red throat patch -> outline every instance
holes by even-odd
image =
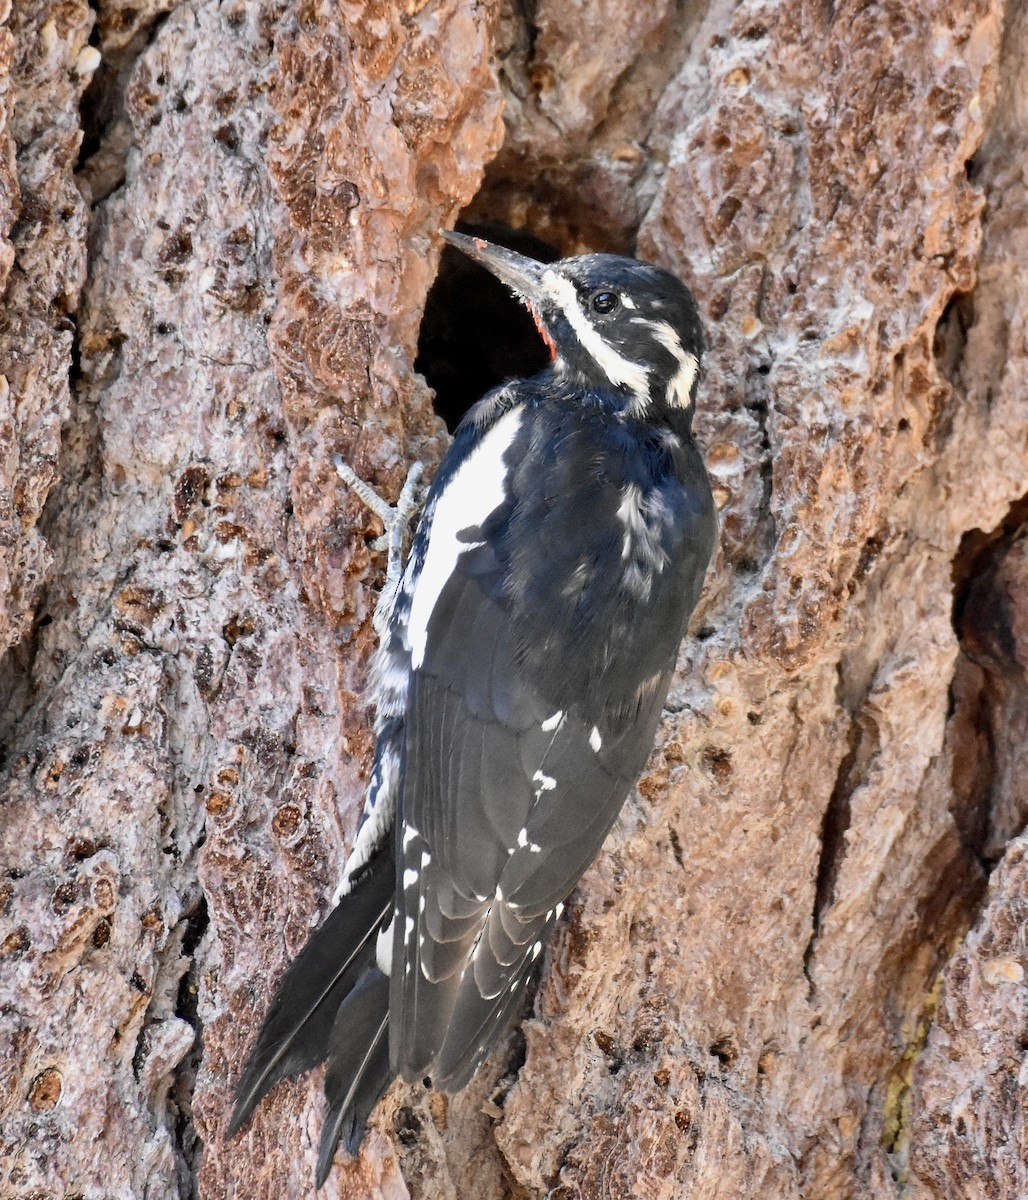
[[[556,360],[557,353],[556,345],[542,321],[539,314],[533,305],[529,305],[529,309],[533,318],[538,333],[549,350],[551,362]]]

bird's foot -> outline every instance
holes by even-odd
[[[374,619],[375,628],[381,636],[387,624],[404,566],[405,549],[411,523],[421,504],[418,487],[425,469],[421,462],[414,462],[411,466],[397,502],[392,505],[381,496],[344,461],[341,455],[335,454],[332,460],[341,479],[383,523],[386,532],[372,544],[375,550],[387,552],[386,579]]]

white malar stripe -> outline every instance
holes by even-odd
[[[564,313],[580,343],[604,373],[612,384],[625,387],[638,396],[648,395],[649,375],[645,365],[626,359],[607,343],[589,321],[580,305],[575,287],[570,280],[550,269],[543,274],[542,286]]]
[[[376,963],[380,971],[388,977],[391,970],[395,921],[395,915],[390,924],[379,932],[376,943]]]
[[[649,323],[654,336],[673,356],[679,364],[675,373],[668,382],[666,393],[666,401],[669,406],[684,408],[690,407],[692,389],[698,367],[698,361],[695,356],[685,351],[678,335],[668,323],[663,321]]]
[[[590,746],[594,752],[598,752],[602,747],[602,737],[597,726],[593,725],[589,738]]]
[[[540,727],[543,732],[551,732],[558,728],[564,718],[564,710],[558,710],[543,722]]]
[[[418,669],[424,660],[429,622],[442,590],[451,576],[460,554],[474,544],[458,540],[458,534],[467,528],[481,525],[506,497],[505,485],[507,472],[502,458],[519,432],[523,410],[519,405],[506,413],[485,435],[437,498],[424,560],[413,594],[407,629],[413,668]]]

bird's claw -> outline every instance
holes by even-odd
[[[383,523],[386,531],[372,543],[373,550],[387,553],[386,579],[374,618],[375,629],[381,634],[387,624],[404,566],[404,552],[411,523],[420,506],[419,486],[425,466],[419,461],[411,465],[397,502],[392,505],[381,496],[344,461],[341,455],[334,454],[333,463],[341,479]]]

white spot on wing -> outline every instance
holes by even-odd
[[[517,846],[523,848],[528,845],[527,828],[523,827],[518,833]]]
[[[531,781],[537,785],[535,796],[538,800],[544,791],[553,790],[556,786],[556,779],[543,773],[542,771],[536,771]]]
[[[393,946],[393,941],[395,918],[383,929],[379,932],[376,942],[376,964],[383,973],[388,976],[391,970]]]
[[[542,277],[543,287],[564,313],[580,343],[597,365],[614,385],[626,387],[639,396],[647,396],[649,377],[647,368],[642,364],[626,359],[607,343],[589,321],[580,305],[574,284],[568,279],[552,270],[547,270]]]
[[[417,883],[419,876],[418,871],[413,869],[405,869],[403,876],[403,885],[404,889],[408,889]]]
[[[603,743],[601,734],[597,726],[593,725],[589,738],[590,745],[594,752],[599,752]]]
[[[565,715],[563,710],[558,710],[544,721],[540,727],[542,731],[549,732],[558,728],[563,721]]]
[[[429,622],[440,595],[455,566],[460,554],[471,547],[472,543],[460,541],[458,535],[467,528],[481,525],[504,500],[506,475],[503,456],[519,431],[523,409],[516,407],[504,415],[484,436],[437,498],[422,567],[414,587],[407,629],[413,668],[418,668],[424,660]]]

